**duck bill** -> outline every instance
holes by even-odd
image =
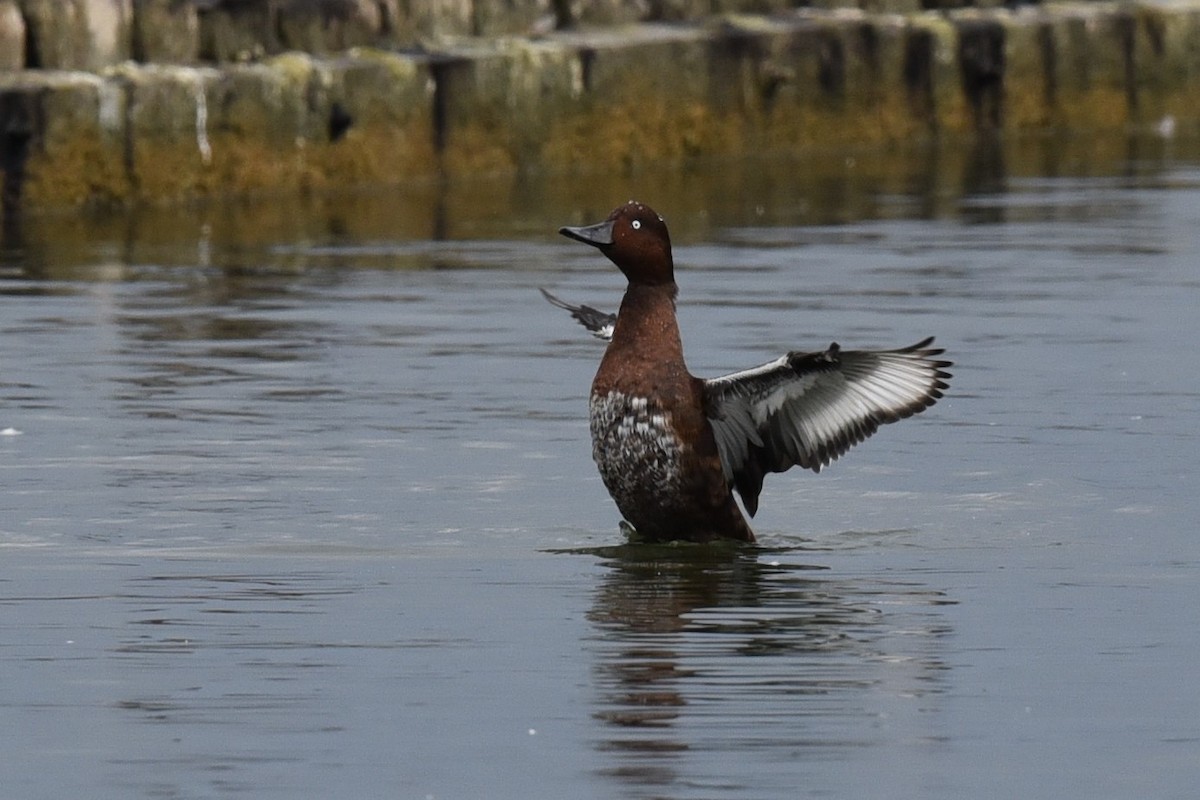
[[[608,246],[614,244],[613,231],[613,220],[606,221],[582,227],[561,227],[559,233],[575,240],[598,247]]]

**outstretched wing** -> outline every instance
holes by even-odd
[[[704,381],[708,416],[712,424],[726,478],[734,484],[751,516],[755,513],[764,475],[769,472],[782,472],[796,465],[817,471],[875,432],[879,426],[913,415],[934,404],[948,387],[950,361],[936,359],[945,350],[931,347],[932,336],[907,348],[885,351],[842,351],[835,342],[825,352],[807,353],[793,352],[763,366]]]
[[[586,305],[574,306],[562,300],[542,287],[540,290],[544,297],[552,304],[569,312],[573,318],[579,322],[595,336],[606,341],[611,340],[616,321],[616,315],[603,312]]]

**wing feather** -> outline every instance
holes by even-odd
[[[611,340],[616,320],[616,315],[598,310],[586,305],[575,306],[564,301],[542,287],[540,290],[546,300],[557,307],[567,311],[594,336],[606,341]]]
[[[764,474],[800,466],[817,472],[876,431],[880,425],[906,418],[934,404],[948,387],[950,362],[938,358],[945,350],[932,347],[932,337],[905,348],[882,351],[842,351],[835,342],[825,352],[793,352],[761,366],[705,381],[708,416],[712,424],[726,478],[737,488],[751,516],[755,513]]]

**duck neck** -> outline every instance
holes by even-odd
[[[651,285],[630,283],[620,306],[612,340],[611,348],[623,350],[628,349],[641,356],[658,360],[674,357],[682,360],[682,345],[675,312],[676,284],[671,282]]]

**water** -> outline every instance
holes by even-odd
[[[862,154],[839,161],[833,176],[753,164],[590,186],[493,184],[314,200],[298,206],[254,202],[101,219],[29,219],[0,260],[0,687],[4,796],[26,798],[529,797],[732,798],[1191,797],[1200,775],[1200,697],[1194,677],[1200,555],[1197,459],[1200,173],[1192,156],[1140,147],[1101,163],[929,157],[886,167]],[[666,213],[676,240],[684,340],[694,372],[709,375],[757,364],[794,347],[903,345],[935,333],[956,362],[950,395],[923,416],[886,428],[824,473],[770,476],[755,521],[762,548],[626,547],[589,457],[585,396],[602,347],[536,293],[544,285],[570,300],[615,308],[621,280],[594,251],[554,236],[557,225],[590,221],[635,194]]]

